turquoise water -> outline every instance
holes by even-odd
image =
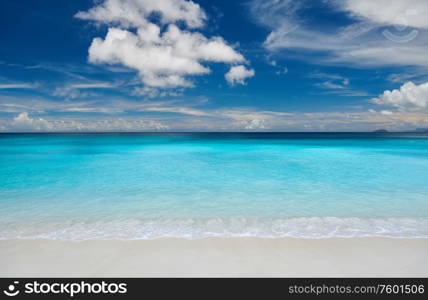
[[[0,134],[0,239],[21,238],[74,239],[147,239],[169,237],[200,238],[214,236],[231,237],[242,236],[281,237],[287,236],[313,238],[367,236],[411,237],[428,237],[428,134],[263,134],[70,134],[66,135]]]

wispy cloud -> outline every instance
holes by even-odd
[[[129,116],[86,116],[81,114],[74,116],[43,116],[38,113],[30,114],[26,112],[17,113],[13,118],[0,118],[0,127],[4,131],[153,131],[160,130],[183,131],[302,131],[363,131],[384,128],[390,130],[411,130],[417,128],[424,128],[428,126],[428,118],[427,114],[394,112],[386,110],[359,112],[302,113],[288,113],[284,115],[271,112],[246,111],[245,109],[236,108],[234,112],[228,115],[221,111],[213,112],[208,112],[203,116],[189,118],[187,114],[180,116],[161,116],[151,115]]]
[[[3,125],[0,124],[3,131],[16,132],[80,132],[103,131],[162,131],[167,130],[170,128],[155,120],[145,119],[141,118],[135,119],[112,118],[108,119],[86,120],[63,119],[57,120],[49,120],[42,118],[37,118],[29,116],[25,111],[14,118],[10,122]]]
[[[92,96],[96,96],[97,94],[86,90],[107,89],[112,89],[117,87],[117,85],[109,82],[87,82],[85,83],[77,83],[69,84],[55,88],[51,94],[56,97],[67,99],[73,99],[84,98]]]
[[[428,66],[428,46],[425,41],[428,35],[426,17],[428,9],[428,2],[421,0],[402,1],[398,0],[381,1],[362,0],[326,1],[322,0],[314,1],[304,0],[300,1],[286,0],[253,0],[250,5],[253,18],[260,24],[266,27],[271,31],[264,43],[265,48],[274,53],[291,53],[304,59],[310,59],[316,62],[326,64],[350,64],[367,67],[396,65],[401,66]],[[311,9],[317,10],[321,19],[317,19],[318,24],[323,23],[323,17],[339,16],[347,21],[337,25],[333,28],[326,26],[318,26],[306,18]],[[307,51],[317,54],[308,56]]]
[[[150,127],[143,128],[140,120],[157,122],[166,128],[177,131],[302,131],[348,131],[371,130],[382,128],[393,130],[409,130],[428,126],[428,116],[422,111],[404,111],[398,110],[392,105],[383,104],[382,108],[378,111],[373,109],[360,112],[343,110],[338,112],[295,112],[264,110],[253,107],[238,106],[225,108],[211,108],[207,105],[183,100],[147,101],[132,101],[124,99],[108,99],[85,101],[78,99],[71,101],[57,101],[38,98],[19,99],[12,97],[8,98],[2,97],[0,101],[0,126],[9,130],[16,130],[18,126],[25,127],[30,123],[50,131],[79,130],[105,131],[126,129],[125,124],[134,124],[135,128],[130,125],[129,130],[150,130]]]
[[[308,77],[311,78],[323,80],[324,81],[315,83],[315,86],[319,88],[324,90],[323,93],[326,94],[338,95],[346,97],[366,97],[370,95],[367,92],[355,89],[351,85],[350,79],[339,74],[333,74],[321,72],[316,71],[311,73]]]
[[[108,82],[97,82],[95,83],[86,83],[72,84],[68,87],[75,89],[98,89],[113,88],[117,86],[113,84]]]
[[[37,85],[32,83],[6,83],[4,84],[0,84],[0,89],[33,89],[37,87]]]

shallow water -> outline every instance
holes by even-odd
[[[428,134],[318,134],[298,133],[276,134],[172,134],[0,134],[0,238],[109,239],[147,239],[165,237],[201,238],[211,236],[252,236],[275,237],[290,236],[314,238],[344,236],[428,237]]]

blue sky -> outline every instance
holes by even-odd
[[[391,130],[408,130],[428,127],[428,21],[425,16],[428,11],[428,2],[424,0],[357,0],[285,0],[201,1],[173,0],[31,1],[3,0],[0,5],[0,131],[153,131],[157,130],[188,131],[362,131],[383,128]]]

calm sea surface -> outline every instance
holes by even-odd
[[[0,239],[23,238],[72,239],[149,239],[167,237],[200,238],[213,236],[230,237],[244,236],[277,237],[291,236],[311,238],[369,236],[418,237],[428,238],[428,134],[319,134],[299,133],[271,134],[267,133],[247,134],[166,134],[0,134]]]

